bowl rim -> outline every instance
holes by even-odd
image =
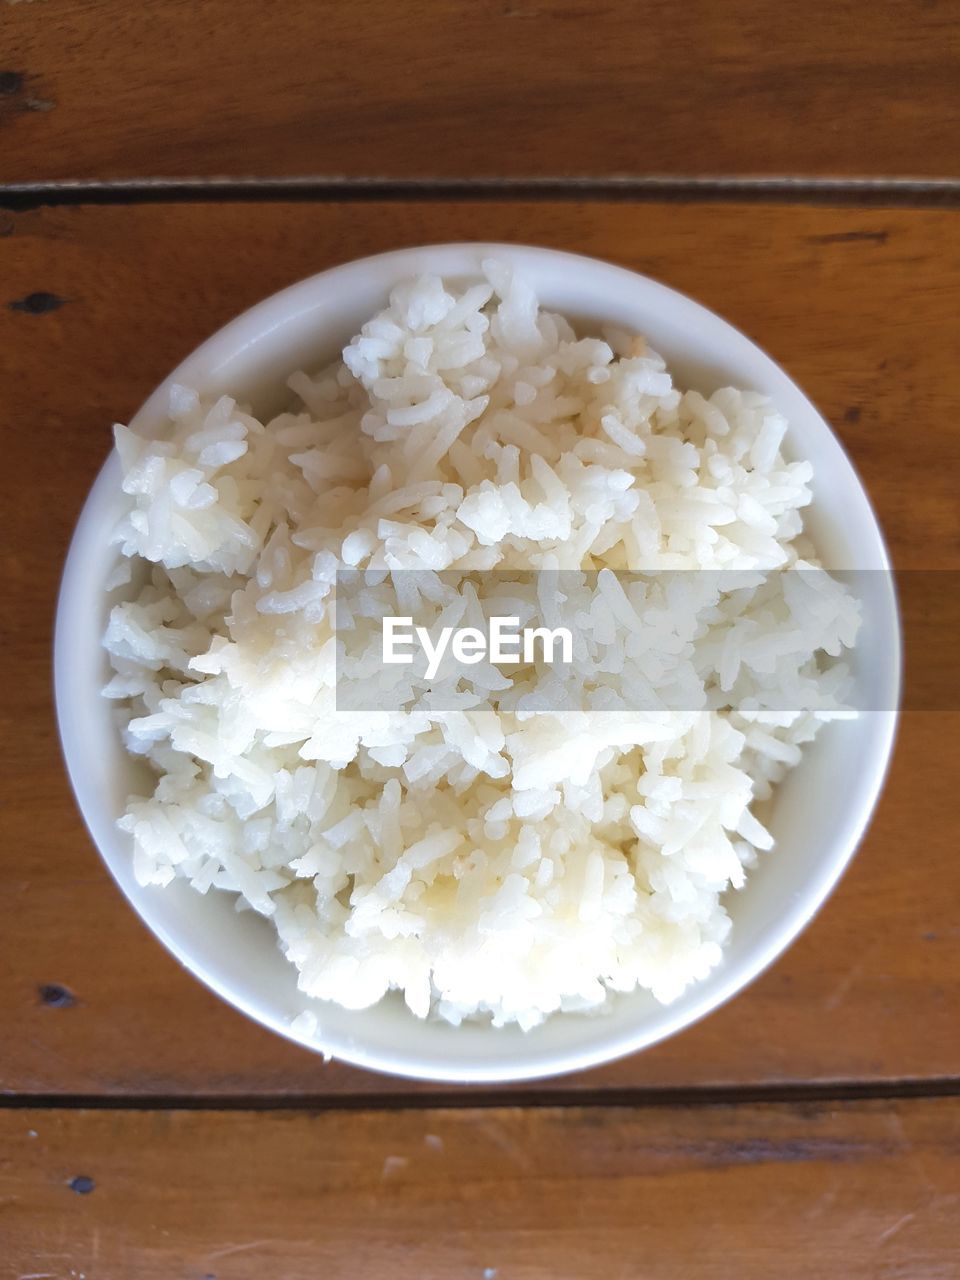
[[[135,899],[121,872],[118,856],[103,836],[95,799],[85,786],[76,764],[84,745],[72,710],[74,680],[69,668],[67,633],[80,602],[76,598],[78,572],[102,498],[116,489],[116,451],[111,451],[90,489],[73,532],[64,565],[56,608],[53,663],[55,706],[62,754],[78,807],[97,852],[126,899],[144,923],[185,968],[234,1008],[295,1044],[369,1070],[412,1079],[456,1083],[498,1083],[546,1078],[591,1068],[645,1049],[692,1025],[747,987],[789,947],[826,901],[850,863],[873,816],[891,765],[899,719],[903,658],[902,627],[895,585],[891,580],[890,630],[883,640],[891,646],[894,680],[888,710],[872,712],[878,732],[871,762],[872,775],[857,815],[831,857],[818,867],[802,899],[783,912],[767,941],[698,998],[695,989],[684,1005],[667,1006],[653,1030],[636,1029],[591,1039],[587,1045],[511,1066],[498,1059],[466,1066],[423,1054],[418,1060],[409,1054],[394,1059],[351,1041],[329,1045],[321,1038],[306,1038],[292,1030],[288,1020],[248,996],[240,979],[233,985],[210,973],[192,952],[170,933],[145,902]],[[250,348],[303,302],[308,302],[314,290],[362,268],[382,268],[385,289],[403,275],[424,270],[423,258],[465,255],[499,257],[514,261],[529,255],[625,277],[654,295],[660,294],[724,327],[728,337],[746,345],[801,397],[847,461],[870,525],[876,567],[891,571],[891,559],[872,502],[847,450],[805,392],[767,352],[724,318],[687,295],[637,271],[592,256],[529,244],[459,241],[392,250],[339,263],[282,288],[239,313],[198,345],[156,386],[130,421],[134,424],[162,413],[168,387],[176,381],[188,382],[203,369],[206,377]],[[254,320],[266,321],[268,327],[252,338],[245,334]],[[439,266],[435,269],[448,275],[467,274]]]

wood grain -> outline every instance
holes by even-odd
[[[955,1274],[955,1227],[960,1188],[957,1109],[951,1101],[919,1101],[899,1104],[844,1104],[831,1109],[762,1107],[631,1110],[624,1108],[299,1113],[13,1111],[0,1116],[0,1224],[10,1276],[100,1280],[260,1280],[267,1275],[292,1280],[391,1277],[395,1280],[584,1280],[613,1277],[665,1280],[821,1280],[826,1275],[852,1280],[946,1280]]]
[[[957,177],[960,121],[960,8],[955,0],[784,4],[779,0],[695,1],[674,5],[624,0],[501,0],[473,5],[462,0],[356,0],[290,0],[274,12],[257,0],[7,0],[1,13],[0,182],[163,177],[486,178],[548,177],[859,176]]]
[[[194,205],[60,209],[9,215],[0,226],[0,385],[5,498],[0,507],[2,627],[6,677],[0,691],[0,1088],[12,1093],[186,1095],[399,1093],[418,1088],[323,1062],[246,1021],[185,974],[140,925],[104,872],[74,810],[61,764],[50,703],[49,646],[57,581],[73,521],[109,443],[108,423],[129,416],[148,391],[198,340],[257,298],[299,276],[360,254],[416,242],[479,238],[540,242],[604,256],[650,273],[700,298],[759,340],[807,389],[833,423],[868,484],[899,566],[951,570],[960,567],[957,299],[960,282],[960,220],[951,213],[718,205],[366,204]],[[839,890],[803,939],[746,994],[683,1035],[637,1057],[551,1086],[568,1090],[960,1076],[960,932],[956,920],[955,784],[960,714],[908,714],[882,806],[861,852]]]

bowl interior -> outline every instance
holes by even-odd
[[[103,587],[117,557],[108,539],[121,510],[118,460],[111,456],[94,486],[79,522],[66,566],[57,620],[55,667],[58,716],[69,773],[91,835],[121,888],[145,921],[182,962],[227,1000],[282,1034],[291,1035],[290,1021],[305,1008],[317,1014],[318,1030],[302,1042],[363,1066],[426,1078],[485,1081],[528,1078],[586,1067],[655,1042],[701,1016],[748,982],[788,944],[825,898],[854,850],[878,795],[892,745],[900,663],[896,602],[887,575],[874,575],[886,588],[870,592],[857,663],[863,705],[881,709],[827,727],[777,792],[769,819],[777,844],[750,875],[745,889],[724,899],[735,924],[723,961],[713,973],[666,1008],[644,993],[616,998],[609,1013],[555,1017],[533,1032],[416,1020],[395,996],[366,1011],[352,1012],[302,996],[269,923],[250,912],[236,912],[231,894],[200,895],[181,882],[162,890],[137,886],[132,874],[129,839],[114,826],[130,793],[144,791],[146,778],[122,748],[111,705],[99,694],[108,674],[100,640],[112,602]],[[133,421],[140,431],[162,431],[168,382],[182,381],[205,393],[228,392],[266,414],[285,403],[284,378],[294,369],[320,367],[385,300],[392,283],[423,270],[460,277],[476,274],[481,258],[494,255],[523,269],[546,306],[575,317],[586,330],[608,323],[642,331],[667,360],[679,383],[707,393],[728,382],[770,394],[791,422],[787,450],[815,464],[815,498],[806,522],[827,567],[884,570],[889,565],[878,526],[855,471],[818,412],[786,375],[745,336],[693,301],[632,272],[579,256],[517,246],[447,245],[397,252],[348,264],[294,285],[237,318],[191,355],[149,399]]]

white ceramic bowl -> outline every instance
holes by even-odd
[[[887,709],[828,726],[776,794],[771,824],[777,847],[751,875],[743,892],[726,895],[734,930],[720,967],[667,1008],[643,993],[617,998],[609,1015],[558,1015],[533,1032],[416,1020],[396,995],[361,1013],[309,1000],[297,991],[295,970],[281,957],[271,925],[250,913],[237,914],[228,894],[198,895],[182,881],[164,889],[139,887],[132,874],[129,841],[115,826],[128,794],[144,781],[123,749],[106,700],[99,694],[108,674],[100,641],[111,602],[103,587],[117,554],[108,541],[121,507],[118,460],[111,455],[89,495],[69,551],[59,604],[55,648],[56,701],[63,746],[72,784],[93,840],[130,903],[180,961],[223,998],[275,1031],[357,1065],[424,1079],[484,1082],[526,1079],[580,1069],[641,1049],[691,1024],[746,985],[792,941],[824,901],[850,859],[874,808],[892,749],[900,673],[899,623],[893,590],[873,594],[857,658],[867,706]],[[133,420],[138,431],[161,431],[169,382],[183,382],[205,392],[228,391],[263,413],[280,408],[286,374],[331,356],[383,302],[395,281],[426,270],[453,276],[475,275],[481,257],[493,255],[523,269],[546,306],[587,322],[606,322],[643,332],[666,358],[680,385],[708,392],[727,382],[769,393],[790,421],[787,451],[815,465],[815,500],[807,522],[828,567],[886,570],[888,558],[874,514],[852,465],[817,410],[779,367],[742,334],[702,306],[652,280],[600,261],[540,248],[469,244],[425,247],[359,260],[309,278],[267,299],[228,324],[193,353],[149,399]],[[320,1026],[314,1037],[293,1036],[289,1023],[305,1008],[316,1012]]]

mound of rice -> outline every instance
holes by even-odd
[[[605,639],[630,661],[631,605],[617,570],[772,570],[817,564],[802,536],[801,510],[811,499],[812,466],[781,456],[786,420],[759,394],[724,387],[709,398],[676,389],[662,359],[636,334],[578,337],[565,318],[542,311],[528,285],[499,263],[483,263],[483,278],[458,288],[431,276],[401,285],[329,369],[288,379],[298,406],[264,424],[228,397],[206,403],[186,386],[172,389],[167,434],[153,443],[116,427],[129,508],[115,535],[126,559],[111,582],[130,598],[113,608],[104,642],[115,673],[105,692],[123,706],[125,744],[157,773],[153,795],[132,797],[121,826],[131,834],[138,881],[161,887],[182,876],[199,892],[222,889],[272,920],[304,993],[358,1009],[398,989],[414,1014],[534,1026],[555,1011],[587,1011],[640,986],[667,1002],[717,964],[731,924],[721,898],[773,843],[751,806],[761,802],[840,703],[830,689],[814,710],[771,710],[772,702],[672,710],[525,710],[485,666],[454,708],[417,704],[358,712],[337,710],[334,590],[338,567],[359,567],[387,585],[398,570],[417,570],[427,597],[433,575],[513,569],[597,571],[619,632]],[[785,624],[754,604],[749,590],[696,599],[687,612],[714,630],[694,679],[730,691],[746,653],[763,688],[778,690],[820,680],[821,658],[854,643],[856,604],[838,587],[829,608],[786,608],[787,644],[766,637]],[[679,652],[645,673],[648,682],[675,682]],[[606,674],[596,669],[583,679],[602,693]]]

